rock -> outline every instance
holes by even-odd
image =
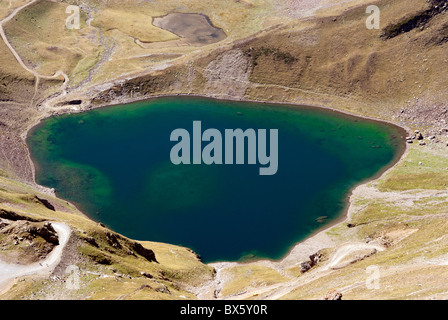
[[[1,220],[0,223],[0,229],[1,229],[9,225],[10,224],[5,221]]]
[[[108,242],[111,246],[117,249],[121,249],[122,247],[122,246],[119,241],[117,235],[113,233],[107,232],[105,234]]]
[[[108,257],[104,255],[100,254],[96,255],[89,255],[90,258],[94,261],[99,264],[106,265],[110,265],[112,264],[112,260]]]
[[[316,253],[314,254],[309,257],[311,262],[311,265],[312,267],[319,263],[322,256],[322,254],[318,253]]]
[[[152,287],[148,285],[143,285],[138,289],[141,290],[148,289],[152,289]]]
[[[355,227],[355,225],[351,223],[347,223],[347,227],[350,228],[351,228]]]
[[[4,209],[0,209],[0,218],[2,218],[8,220],[16,221],[23,220],[33,222],[40,222],[45,221],[42,219],[36,219],[23,215],[17,213],[13,211],[9,211]]]
[[[311,264],[308,260],[307,262],[302,262],[300,265],[300,271],[302,274],[307,272],[308,271],[312,268]]]
[[[424,138],[422,134],[423,133],[419,133],[416,135],[416,139],[419,140],[423,140]]]
[[[324,221],[329,217],[325,216],[321,216],[320,218],[319,216],[316,220],[316,222],[320,223],[324,223]]]
[[[93,237],[87,237],[83,238],[84,240],[95,247],[98,247],[98,245],[96,241]]]
[[[53,224],[46,222],[42,227],[32,226],[28,226],[26,229],[27,232],[33,235],[39,236],[46,240],[48,242],[59,246],[59,242],[57,234],[52,225]]]
[[[393,244],[393,240],[386,236],[382,236],[378,238],[380,244],[385,247],[388,248]],[[373,249],[372,251],[367,257],[377,253],[376,249]]]
[[[82,104],[82,100],[72,100],[67,102],[69,103],[67,104],[72,105],[80,105]]]
[[[315,253],[308,258],[311,260],[304,262],[303,261],[300,265],[300,270],[302,274],[308,271],[318,263],[319,263],[322,256],[323,255],[319,253]]]
[[[166,286],[162,284],[160,287],[155,289],[156,293],[157,292],[168,294],[171,295],[171,294],[170,290]]]
[[[151,262],[157,262],[154,252],[152,250],[144,248],[141,244],[137,242],[133,242],[131,245],[133,250],[138,254],[142,256],[147,260]]]
[[[421,140],[420,142],[419,140],[419,145],[421,146],[425,146],[426,144],[426,142],[425,142]]]
[[[37,196],[35,196],[36,203],[37,202],[41,204],[47,208],[48,209],[52,211],[56,211],[55,208],[48,200],[40,198]]]
[[[45,228],[52,232],[56,232],[55,229],[54,229],[52,224],[48,222],[47,221],[44,225]]]
[[[141,271],[140,274],[145,277],[151,279],[154,277],[150,274],[143,271]]]
[[[328,291],[324,298],[324,300],[342,300],[342,293],[341,293],[334,289]]]

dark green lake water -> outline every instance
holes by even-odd
[[[94,110],[80,114],[59,116],[46,119],[29,134],[28,142],[35,165],[38,183],[56,189],[58,195],[75,203],[93,219],[130,238],[170,243],[190,247],[203,257],[205,262],[254,258],[280,259],[296,243],[322,227],[316,218],[326,216],[325,223],[330,223],[344,212],[348,193],[355,185],[376,175],[395,160],[403,152],[402,131],[392,126],[319,109],[221,101],[198,98],[174,97]],[[279,129],[278,173],[272,176],[259,176],[259,165],[172,165],[169,152],[175,143],[170,141],[170,133],[177,128],[188,129],[192,135],[192,121],[202,121],[202,129],[215,128],[224,133],[224,129]]]

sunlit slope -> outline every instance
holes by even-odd
[[[101,16],[111,10],[117,14],[136,11],[130,1],[125,5],[99,4],[95,1],[85,2],[79,30],[67,30],[65,26],[67,2],[38,1],[4,25],[6,34],[28,67],[48,76],[61,68],[68,74],[71,88],[81,84],[79,91],[61,95],[52,109],[36,106],[50,95],[60,92],[62,80],[42,81],[35,88],[35,77],[20,66],[4,44],[0,44],[1,57],[0,72],[0,209],[26,217],[63,221],[73,227],[73,242],[54,279],[29,278],[18,282],[3,298],[172,298],[217,297],[223,298],[247,291],[232,298],[258,299],[265,298],[320,299],[332,288],[343,292],[343,299],[358,298],[427,298],[446,299],[446,225],[447,189],[446,185],[447,151],[446,120],[448,74],[447,13],[433,14],[430,19],[415,24],[435,2],[394,0],[388,1],[341,1],[345,5],[330,7],[335,1],[173,1],[147,1],[140,6],[137,17],[122,15],[129,19],[145,16],[154,18],[175,11],[207,14],[216,27],[222,28],[228,36],[222,43],[201,47],[174,47],[169,45],[175,37],[153,28],[154,34],[169,36],[147,48],[136,41],[124,20],[116,30],[101,24]],[[59,107],[72,99],[82,99],[82,108],[146,98],[162,94],[200,94],[221,98],[316,104],[390,121],[423,131],[426,145],[420,146],[416,140],[403,161],[379,181],[356,190],[352,199],[350,229],[344,222],[325,234],[332,244],[326,249],[319,249],[322,255],[321,262],[307,273],[301,275],[300,264],[309,258],[305,255],[285,260],[278,265],[267,263],[227,267],[208,285],[213,276],[211,269],[199,262],[194,254],[183,248],[144,242],[143,246],[154,251],[158,264],[125,251],[133,241],[117,236],[124,249],[117,249],[108,242],[106,232],[113,232],[78,214],[63,201],[41,193],[35,185],[26,147],[21,137],[31,125],[44,116],[73,109]],[[83,291],[69,291],[64,284],[66,267],[74,263],[84,270],[81,279]],[[381,11],[381,30],[368,30],[365,25],[367,4],[377,4]],[[381,275],[379,291],[366,288],[366,268],[371,265],[378,265]],[[315,18],[300,20],[299,3],[312,3],[320,6]],[[345,244],[369,245],[368,240],[381,245],[384,251],[346,251]],[[0,20],[28,1],[1,1]],[[36,194],[57,206],[57,211],[50,211],[34,201]],[[333,270],[326,267],[338,260],[343,267]],[[88,87],[102,82],[102,87]],[[94,238],[98,247],[89,243]],[[126,74],[127,78],[115,79]]]
[[[25,281],[18,282],[3,298],[9,299],[22,297],[37,298],[115,299],[121,296],[125,298],[162,299],[195,299],[186,289],[191,286],[200,284],[211,279],[213,269],[201,263],[197,256],[188,249],[160,243],[142,242],[143,247],[139,247],[136,242],[114,233],[102,225],[87,218],[81,214],[72,206],[64,201],[38,192],[34,189],[6,178],[0,176],[0,218],[7,218],[11,225],[29,221],[40,221],[61,222],[69,225],[72,231],[69,243],[65,249],[61,263],[54,273],[58,280],[49,281],[44,277],[25,277]],[[0,237],[2,244],[2,251],[0,255],[3,259],[15,252],[27,252],[27,240],[18,240],[20,245],[14,245],[13,237],[3,233],[0,227]],[[65,269],[70,266],[75,266],[80,269],[80,290],[72,290],[64,284],[69,276]],[[50,209],[37,199],[46,199],[56,210]]]

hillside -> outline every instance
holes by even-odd
[[[344,299],[447,299],[448,285],[444,275],[448,270],[448,210],[448,3],[441,0],[414,0],[412,6],[405,0],[303,1],[298,0],[184,1],[154,1],[137,4],[127,0],[126,4],[86,2],[81,6],[81,22],[79,31],[65,28],[66,7],[75,1],[20,1],[1,2],[0,127],[0,260],[32,263],[44,259],[54,247],[41,230],[46,222],[64,223],[72,230],[58,266],[50,274],[25,276],[0,290],[3,299],[282,299],[322,299],[332,288],[342,293]],[[302,104],[329,108],[393,123],[406,128],[410,136],[407,150],[398,164],[377,180],[356,188],[351,196],[347,219],[298,245],[282,261],[259,261],[243,264],[233,262],[206,265],[189,249],[165,244],[128,239],[87,218],[72,205],[56,197],[53,191],[37,185],[34,180],[34,169],[24,139],[29,129],[45,117],[159,96],[185,94],[205,96],[223,99]],[[180,36],[154,25],[154,19],[173,12],[206,15],[216,30],[222,30],[227,37],[219,42],[197,42],[192,35]],[[381,11],[381,29],[366,29],[366,6],[376,4]],[[65,284],[70,275],[65,270],[73,264],[80,269],[81,290],[69,290]],[[368,266],[377,266],[380,273],[380,289],[367,289]]]

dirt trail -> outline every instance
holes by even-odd
[[[223,300],[241,300],[248,299],[255,296],[263,296],[263,299],[268,300],[276,300],[281,298],[295,289],[319,278],[329,274],[334,271],[332,268],[336,267],[343,259],[353,254],[367,250],[372,250],[383,251],[385,248],[379,245],[362,243],[349,243],[339,247],[331,257],[329,261],[310,273],[303,274],[301,277],[295,278],[289,281],[268,286],[249,289],[239,294],[220,298]],[[280,271],[277,267],[276,271]]]
[[[211,264],[217,272],[217,274],[214,280],[200,288],[196,293],[199,299],[238,300],[249,299],[255,296],[262,296],[262,299],[271,300],[280,299],[285,295],[297,288],[307,283],[334,272],[337,268],[343,266],[342,262],[356,259],[356,254],[363,256],[375,250],[379,252],[384,250],[385,248],[378,244],[374,243],[352,242],[338,245],[337,248],[329,258],[329,260],[311,272],[304,274],[297,278],[289,275],[284,271],[292,267],[297,267],[301,262],[306,261],[310,255],[315,253],[324,248],[329,248],[337,246],[326,233],[326,232],[333,227],[329,227],[295,246],[287,256],[283,260],[277,261],[273,261],[263,260],[254,262],[251,264],[271,268],[278,272],[282,275],[292,280],[267,286],[252,288],[247,288],[240,293],[234,294],[230,296],[222,296],[221,292],[229,280],[225,275],[225,270],[240,265],[235,262],[224,262]]]
[[[48,274],[59,264],[63,251],[70,237],[71,229],[66,224],[60,223],[51,223],[58,235],[59,241],[59,245],[55,247],[45,260],[28,265],[7,264],[0,260],[0,294],[2,294],[9,290],[12,284],[14,279],[28,275],[35,274],[39,274],[43,275]]]

